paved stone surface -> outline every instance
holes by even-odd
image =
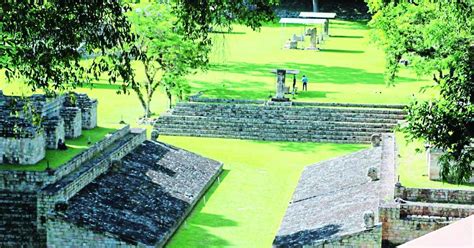
[[[126,241],[136,242],[146,245],[161,245],[169,238],[209,186],[220,172],[222,165],[218,162],[204,158],[195,154],[158,142],[146,141],[124,158],[121,163],[114,165],[109,172],[99,177],[81,191],[69,201],[67,210],[58,213],[61,219],[81,227],[100,233],[109,233]]]
[[[305,168],[300,179],[274,242],[274,246],[298,246],[315,244],[323,240],[333,240],[343,236],[360,233],[365,230],[364,223],[364,212],[373,211],[374,216],[378,217],[378,207],[381,199],[393,197],[387,189],[394,186],[394,178],[393,174],[383,172],[380,180],[372,181],[368,174],[369,169],[374,168],[380,169],[387,166],[382,166],[384,161],[383,157],[390,157],[394,150],[392,138],[384,134],[384,145],[319,163]]]

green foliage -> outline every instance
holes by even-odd
[[[119,75],[127,80],[130,76],[131,67],[129,55],[125,53],[115,54],[107,59],[102,57],[87,65],[81,64],[82,52],[107,54],[109,50],[115,47],[121,47],[124,43],[133,39],[129,32],[130,26],[123,13],[128,9],[118,1],[65,1],[54,0],[50,1],[2,1],[0,13],[0,69],[6,69],[5,73],[8,79],[23,77],[32,90],[42,89],[48,93],[53,93],[75,87],[90,80],[89,74],[98,79],[102,71],[108,72],[113,83]]]
[[[146,77],[144,82],[137,83],[132,86],[140,101],[145,112],[145,116],[151,115],[150,103],[155,92],[160,86],[163,86],[171,103],[171,99],[174,89],[185,88],[186,81],[182,80],[183,77],[191,73],[195,70],[206,66],[209,47],[188,38],[179,24],[177,24],[177,19],[172,13],[171,5],[165,4],[151,3],[136,9],[130,13],[129,19],[132,24],[132,30],[136,35],[136,39],[130,47],[136,50],[137,55],[136,59],[142,64]],[[182,95],[182,91],[177,91],[178,95]]]
[[[376,43],[382,47],[386,54],[386,82],[392,83],[398,72],[401,58],[410,61],[410,68],[420,75],[433,75],[434,86],[440,91],[439,96],[429,101],[413,101],[408,109],[408,124],[404,129],[411,139],[421,138],[433,145],[446,151],[440,161],[443,179],[459,183],[469,180],[473,170],[470,165],[474,158],[468,147],[474,139],[474,91],[472,67],[473,55],[473,6],[472,2],[457,1],[436,3],[432,1],[421,0],[408,2],[394,1],[387,3],[383,1],[369,1],[369,6],[375,13],[370,24],[374,29],[374,36]]]

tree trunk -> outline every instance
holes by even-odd
[[[313,12],[318,12],[319,11],[318,0],[312,0],[313,10]]]

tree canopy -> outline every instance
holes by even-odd
[[[411,1],[368,0],[368,5],[374,15],[370,24],[374,29],[374,41],[384,49],[386,56],[386,77],[387,83],[391,84],[396,76],[402,59],[409,61],[409,67],[420,75],[431,75],[433,79],[433,86],[439,90],[439,96],[427,101],[413,101],[408,108],[408,124],[404,129],[411,139],[423,139],[432,145],[443,150],[444,154],[440,160],[442,179],[459,183],[467,181],[471,177],[473,170],[471,164],[474,160],[474,153],[470,147],[474,138],[474,115],[473,54],[473,3],[469,1],[442,1],[436,2],[424,0]]]
[[[5,69],[8,79],[22,77],[33,90],[40,89],[53,93],[75,87],[81,83],[88,82],[93,78],[97,78],[104,72],[109,76],[110,82],[115,83],[119,78],[123,79],[122,89],[125,91],[136,83],[133,76],[132,59],[137,56],[137,50],[124,47],[135,39],[125,13],[130,9],[125,1],[106,0],[96,1],[68,1],[52,0],[50,1],[2,1],[0,12],[0,69]],[[272,6],[277,0],[241,0],[237,1],[225,0],[201,0],[195,1],[171,0],[166,2],[172,5],[179,24],[188,38],[210,46],[211,42],[208,33],[216,26],[231,28],[231,23],[241,23],[254,28],[258,28],[262,22],[273,19]],[[81,56],[83,52],[102,55],[90,63],[81,63]]]
[[[124,14],[129,9],[118,1],[63,1],[53,0],[51,1],[3,1],[0,10],[0,69],[5,69],[7,78],[23,77],[28,85],[34,90],[41,89],[50,92],[61,91],[73,87],[90,80],[89,74],[97,78],[104,71],[116,76],[110,78],[115,79],[119,76],[128,79],[131,69],[129,55],[122,53],[118,56],[113,56],[107,63],[102,59],[89,64],[80,63],[82,55],[80,50],[91,53],[98,52],[105,54],[112,48],[121,46],[134,38],[130,32],[130,26]]]

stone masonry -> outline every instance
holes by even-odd
[[[66,138],[75,138],[80,136],[83,129],[90,129],[97,126],[97,100],[91,99],[86,95],[73,93],[67,96],[47,97],[44,95],[33,95],[29,97],[7,96],[0,91],[0,163],[17,164],[35,164],[45,157],[45,149],[58,149],[59,143],[64,142]],[[74,104],[70,99],[74,97]]]
[[[326,105],[320,106],[295,102],[291,102],[293,106],[270,105],[243,103],[218,103],[210,102],[186,102],[180,103],[167,113],[159,117],[153,126],[157,133],[167,135],[227,138],[280,141],[352,143],[370,143],[372,135],[376,133],[390,133],[398,123],[404,119],[405,113],[400,107],[395,108],[388,106],[379,107],[371,105],[339,106],[331,107]]]

